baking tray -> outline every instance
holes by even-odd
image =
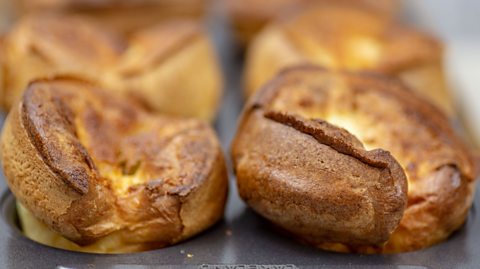
[[[474,205],[464,226],[443,243],[424,250],[409,253],[393,255],[371,255],[341,254],[322,251],[299,243],[278,232],[271,224],[248,209],[238,196],[230,162],[230,187],[228,203],[224,219],[210,229],[191,239],[180,244],[162,249],[132,254],[107,255],[79,253],[57,249],[36,243],[24,237],[18,227],[15,210],[15,199],[6,186],[3,176],[0,182],[0,268],[128,268],[140,269],[149,268],[278,268],[335,268],[360,269],[371,268],[382,269],[387,268],[405,269],[480,268],[480,221],[475,210],[480,207],[480,196],[476,195]],[[225,18],[218,15],[210,19],[209,23],[218,51],[225,75],[226,85],[224,99],[215,127],[222,142],[228,159],[230,143],[235,131],[237,118],[242,108],[243,98],[241,94],[241,77],[242,63],[240,53],[235,48],[225,24]],[[0,119],[2,125],[4,114]]]

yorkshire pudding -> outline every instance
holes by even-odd
[[[425,96],[449,115],[454,115],[454,107],[444,75],[442,60],[442,47],[439,41],[430,36],[397,24],[390,20],[358,8],[342,6],[320,6],[311,8],[290,18],[272,24],[259,34],[252,44],[248,52],[247,58],[245,83],[247,95],[251,95],[283,68],[292,65],[304,63],[317,64],[331,69],[373,71],[397,77],[401,79],[412,89]]]
[[[176,18],[183,18],[200,19],[205,12],[208,6],[209,0],[104,0],[100,1],[84,0],[16,0],[14,8],[17,16],[21,16],[26,14],[49,13],[71,15],[82,15],[123,32],[128,32],[136,30],[136,29],[153,25],[161,21]]]
[[[79,17],[49,16],[31,16],[21,20],[5,38],[3,47],[5,80],[3,92],[3,105],[7,110],[18,99],[31,80],[60,76],[72,76],[100,84],[103,88],[112,89],[111,94],[122,94],[137,99],[150,109],[158,112],[176,115],[196,117],[210,120],[214,118],[222,90],[222,80],[216,57],[211,44],[199,25],[191,21],[169,21],[150,28],[141,30],[127,36],[111,30]]]
[[[243,113],[232,147],[232,155],[240,195],[255,211],[300,239],[323,249],[345,252],[376,253],[393,253],[417,250],[442,241],[463,224],[471,206],[475,187],[476,169],[472,156],[451,128],[445,115],[404,86],[398,80],[377,75],[348,73],[343,71],[327,71],[318,67],[302,66],[285,70],[250,100]]]
[[[329,5],[355,6],[362,8],[374,13],[388,18],[393,17],[398,9],[399,4],[399,0],[271,0],[267,1],[247,0],[227,0],[226,3],[228,12],[230,16],[232,25],[234,29],[237,40],[244,45],[251,41],[260,30],[271,21],[301,10],[308,8],[312,5],[322,4]]]
[[[1,137],[1,158],[8,185],[17,199],[34,217],[59,234],[77,244],[73,249],[100,252],[131,252],[163,247],[186,239],[208,228],[222,217],[227,193],[227,175],[222,152],[214,132],[207,123],[193,119],[174,118],[150,114],[129,100],[118,97],[86,83],[67,79],[33,82],[24,93],[23,97],[11,110],[6,120]],[[58,247],[66,247],[52,242],[41,242]],[[36,235],[35,231],[29,231],[27,226],[26,235]],[[20,210],[20,217],[30,215]],[[42,235],[31,239],[41,241]],[[94,242],[106,242],[104,246]],[[87,246],[84,250],[78,246]]]

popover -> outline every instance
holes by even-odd
[[[245,0],[226,0],[226,8],[237,40],[243,45],[247,44],[260,32],[262,28],[270,22],[291,14],[300,10],[309,8],[312,5],[316,5],[320,4],[327,5],[331,5],[354,6],[362,8],[388,18],[393,17],[399,8],[399,0],[271,0],[267,1]]]
[[[32,82],[21,99],[12,108],[6,120],[2,133],[0,146],[2,163],[8,185],[20,204],[27,209],[27,214],[20,209],[20,217],[31,214],[50,229],[78,245],[73,249],[84,250],[78,246],[86,246],[86,251],[105,252],[133,252],[162,247],[177,243],[203,231],[222,218],[227,192],[227,177],[223,154],[215,134],[206,122],[194,119],[163,116],[146,111],[132,100],[117,96],[85,82],[67,78]],[[36,234],[27,227],[39,228],[26,225],[25,235]],[[97,242],[111,242],[97,247],[90,247]],[[41,242],[62,248],[53,242]]]
[[[444,240],[464,223],[473,200],[477,170],[473,157],[462,141],[454,132],[446,116],[405,86],[397,79],[386,76],[339,71],[332,71],[312,66],[291,67],[278,75],[250,100],[243,113],[232,146],[232,155],[240,195],[246,203],[261,215],[301,240],[323,249],[344,252],[377,253],[396,253],[416,250],[430,246]]]
[[[247,95],[250,95],[275,75],[282,68],[293,64],[308,63],[320,65],[331,69],[373,71],[401,78],[410,88],[417,91],[438,106],[449,115],[454,116],[454,105],[448,89],[443,67],[443,49],[441,43],[433,37],[401,25],[393,21],[358,8],[342,6],[321,6],[310,8],[292,17],[269,25],[252,43],[247,56],[245,83]]]
[[[213,47],[200,25],[192,21],[179,20],[166,22],[152,27],[143,29],[129,35],[124,35],[81,17],[57,16],[32,16],[22,19],[5,38],[3,47],[5,83],[3,85],[3,105],[7,111],[20,96],[31,80],[59,76],[73,76],[100,84],[103,88],[112,89],[112,94],[122,94],[138,100],[151,110],[162,113],[206,119],[210,120],[214,118],[222,91],[222,77]]]
[[[151,26],[161,21],[180,18],[194,19],[199,20],[207,11],[209,0],[104,0],[100,1],[84,0],[16,0],[14,7],[17,18],[26,15],[43,13],[87,16],[91,19],[123,32],[130,32],[140,28]]]

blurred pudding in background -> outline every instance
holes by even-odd
[[[22,16],[26,14],[51,12],[52,13],[57,13],[83,15],[119,30],[127,32],[143,27],[149,26],[163,20],[175,18],[196,18],[201,19],[208,8],[209,0],[103,0],[99,1],[85,0],[17,0],[14,5],[14,12],[17,17]]]
[[[400,0],[276,0],[268,1],[246,0],[227,0],[226,2],[228,15],[229,14],[234,31],[235,36],[241,45],[245,45],[269,22],[285,15],[296,11],[300,9],[304,9],[313,4],[330,4],[351,6],[355,6],[369,10],[386,17],[391,17],[395,15],[399,8]]]

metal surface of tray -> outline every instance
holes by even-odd
[[[479,193],[475,198],[475,203],[464,226],[443,243],[421,251],[394,255],[363,255],[330,253],[301,244],[278,232],[271,224],[248,209],[238,196],[234,177],[230,172],[230,185],[229,198],[224,220],[194,238],[171,247],[141,253],[113,255],[87,254],[61,250],[38,244],[24,237],[16,225],[15,202],[13,195],[8,191],[4,179],[0,179],[0,268],[185,268],[343,268],[360,269],[371,268],[423,269],[460,268],[480,268],[480,220],[475,212],[480,205]],[[218,49],[226,80],[224,101],[215,125],[229,160],[229,145],[235,131],[237,118],[241,110],[243,100],[240,87],[242,65],[238,51],[235,50],[227,29],[223,26],[224,18],[218,18],[209,22]],[[230,267],[220,265],[238,265]]]

